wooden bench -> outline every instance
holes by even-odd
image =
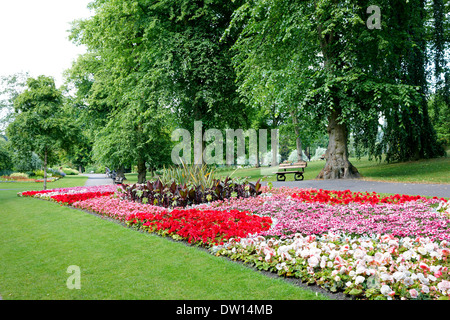
[[[115,185],[116,184],[123,184],[124,177],[122,177],[116,176],[113,181]]]
[[[112,172],[110,175],[110,176],[112,179],[114,184],[123,184],[124,177],[122,177],[118,176],[116,172]]]
[[[294,174],[294,177],[295,181],[299,181],[304,180],[304,175],[303,177],[304,170],[307,166],[307,162],[302,161],[300,162],[293,163],[287,162],[281,163],[279,166],[279,170],[278,172],[274,172],[277,176],[277,181],[285,181],[286,179],[286,174]],[[298,170],[291,170],[293,169],[297,169]],[[286,170],[290,170],[291,171],[286,171]],[[301,169],[301,171],[299,170],[298,169]]]

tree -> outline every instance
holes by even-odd
[[[4,76],[0,78],[1,87],[0,94],[0,133],[4,133],[8,124],[14,120],[14,99],[24,90],[26,85],[26,81],[29,76],[27,73],[17,73],[8,76]]]
[[[450,10],[450,1],[439,0],[435,0],[428,4],[430,7],[429,11],[432,12],[432,17],[433,23],[429,23],[428,32],[431,39],[431,43],[429,47],[430,54],[433,59],[434,68],[432,77],[434,81],[429,81],[435,84],[433,92],[428,99],[431,118],[439,139],[444,145],[450,145],[450,68],[449,61],[450,57],[447,53],[450,47],[450,21],[448,17]]]
[[[424,112],[424,54],[425,48],[421,39],[423,23],[423,9],[418,1],[408,4],[401,1],[379,1],[383,12],[383,19],[374,22],[380,26],[368,28],[370,16],[367,11],[371,4],[367,1],[338,1],[334,0],[316,1],[292,1],[257,0],[245,2],[234,14],[231,28],[241,28],[241,33],[234,47],[236,54],[233,61],[238,72],[239,90],[246,96],[255,96],[264,103],[273,103],[274,99],[279,103],[292,108],[292,115],[303,115],[303,119],[299,119],[299,125],[322,126],[325,119],[329,139],[325,166],[317,177],[322,179],[356,178],[360,176],[358,170],[349,162],[348,149],[348,139],[351,132],[355,133],[355,142],[362,145],[372,154],[380,156],[380,152],[387,149],[392,155],[390,159],[406,159],[414,155],[430,157],[440,154],[435,139],[430,132],[429,120]],[[389,126],[385,133],[382,147],[376,147],[380,115],[386,116]],[[398,138],[404,132],[411,143],[398,144]],[[411,122],[401,117],[409,115]],[[385,14],[394,18],[384,20]],[[403,125],[407,130],[397,130]],[[412,138],[419,135],[421,141]],[[414,18],[421,18],[413,24]],[[408,62],[412,56],[415,62]],[[402,42],[398,37],[406,37]]]
[[[240,102],[236,91],[234,71],[230,63],[231,57],[230,48],[232,41],[219,41],[228,24],[232,13],[237,4],[220,1],[205,1],[169,0],[153,2],[143,1],[108,1],[95,1],[89,6],[96,11],[92,18],[74,22],[71,38],[76,43],[87,45],[89,52],[78,60],[72,69],[71,78],[84,96],[86,110],[93,116],[92,110],[104,110],[103,123],[98,128],[94,144],[94,154],[103,161],[108,161],[118,165],[122,161],[137,163],[139,180],[145,179],[146,162],[151,167],[161,162],[157,159],[166,159],[160,152],[171,146],[170,131],[180,127],[193,131],[195,121],[202,121],[208,128],[245,127],[248,123],[244,104]],[[121,137],[129,137],[125,142]]]
[[[5,139],[6,138],[1,135],[0,136],[0,172],[12,169],[13,166],[11,154],[9,150],[8,149],[7,143]]]
[[[13,148],[17,150],[25,150],[34,152],[44,161],[44,189],[46,189],[47,168],[48,164],[55,161],[57,151],[63,149],[69,150],[77,139],[78,130],[64,113],[62,107],[64,98],[60,90],[56,88],[53,77],[40,76],[37,78],[28,78],[27,83],[27,89],[14,99],[14,104],[16,116],[13,122],[8,125],[7,130],[7,135]]]

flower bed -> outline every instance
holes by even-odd
[[[304,236],[297,234],[290,239],[280,240],[273,238],[267,239],[262,236],[252,237],[235,241],[231,240],[225,247],[215,250],[216,255],[227,256],[234,260],[240,260],[252,264],[259,269],[277,272],[280,276],[297,277],[308,283],[315,283],[333,292],[340,291],[359,298],[372,299],[441,299],[450,297],[450,277],[448,257],[450,253],[449,241],[433,242],[428,238],[419,237],[414,239],[407,237],[399,239],[391,235],[368,237],[351,237],[330,233],[318,237],[314,235]]]
[[[403,196],[381,197],[374,193],[353,193],[349,191],[333,191],[280,188],[271,190],[262,187],[263,193],[259,197],[231,198],[188,207],[171,209],[128,200],[113,186],[101,186],[22,192],[19,196],[31,196],[64,203],[124,222],[128,226],[210,248],[211,253],[246,262],[260,269],[273,271],[284,277],[297,277],[308,283],[315,283],[331,291],[342,291],[359,299],[448,299],[450,295],[450,266],[448,258],[450,251],[450,202],[443,199]]]
[[[292,198],[300,200],[304,202],[315,202],[331,204],[347,204],[351,203],[368,204],[393,203],[403,203],[411,201],[426,200],[426,198],[420,196],[400,195],[398,194],[385,197],[381,197],[373,191],[372,193],[366,192],[364,193],[360,192],[351,192],[350,190],[338,191],[334,191],[319,189],[320,190],[311,189],[309,190],[301,190],[300,192],[292,194]]]
[[[99,197],[73,203],[74,207],[87,210],[125,222],[127,225],[150,232],[153,232],[163,236],[169,236],[178,240],[182,240],[208,247],[212,245],[222,243],[230,238],[243,237],[269,229],[272,221],[269,217],[261,217],[236,210],[225,211],[215,210],[180,209],[168,210],[161,207],[110,197]]]

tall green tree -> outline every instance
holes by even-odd
[[[373,11],[367,10],[373,3],[353,0],[339,1],[332,0],[312,1],[255,0],[245,2],[234,14],[231,28],[238,28],[242,30],[234,48],[236,52],[234,61],[239,77],[239,90],[246,96],[257,96],[260,101],[274,102],[266,97],[276,97],[277,101],[292,108],[292,115],[302,115],[303,120],[299,125],[311,124],[321,127],[325,121],[329,139],[325,166],[317,177],[325,179],[350,178],[360,177],[358,171],[351,163],[348,156],[348,140],[351,132],[355,135],[355,141],[376,156],[387,150],[391,159],[405,160],[416,156],[429,157],[440,154],[424,107],[426,88],[424,80],[425,56],[425,47],[422,39],[424,23],[424,6],[417,1],[378,1],[378,8],[383,15],[374,16]],[[379,120],[382,115],[387,119],[388,126],[381,145],[377,145],[377,138],[380,127]],[[405,134],[405,140],[398,139]],[[399,141],[409,141],[401,145]]]
[[[235,74],[230,62],[232,54],[229,49],[234,41],[229,40],[219,41],[229,23],[232,14],[238,3],[218,1],[200,1],[172,0],[154,1],[108,0],[92,2],[90,6],[96,12],[91,18],[74,22],[71,35],[72,41],[88,46],[88,53],[79,59],[70,72],[73,82],[82,94],[83,104],[90,115],[99,115],[100,122],[94,144],[95,155],[114,158],[117,166],[120,155],[129,162],[133,158],[138,167],[139,177],[145,177],[145,168],[158,163],[156,155],[171,145],[170,132],[176,128],[188,129],[193,133],[194,121],[202,121],[205,129],[211,128],[244,127],[249,123],[245,108],[236,91]],[[119,143],[118,135],[129,138],[128,143]],[[133,113],[137,117],[128,117]]]
[[[47,166],[56,161],[58,151],[63,149],[68,150],[75,144],[78,136],[78,128],[74,126],[70,118],[64,113],[63,102],[64,98],[61,91],[57,89],[53,78],[44,76],[40,76],[36,78],[28,78],[26,90],[14,99],[15,117],[14,121],[8,125],[6,132],[12,146],[15,150],[22,151],[34,152],[43,160],[44,166],[44,190],[47,186]]]
[[[14,120],[14,99],[21,93],[22,93],[26,86],[26,82],[29,75],[26,73],[18,73],[7,76],[2,76],[0,79],[0,133],[4,133],[8,124]]]
[[[428,33],[431,39],[429,49],[434,68],[430,83],[434,83],[434,89],[429,98],[429,108],[433,124],[436,130],[438,137],[443,144],[450,145],[450,56],[449,52],[450,48],[450,1],[446,0],[435,0],[427,2],[431,13],[432,21],[428,26]]]

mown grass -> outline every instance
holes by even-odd
[[[362,159],[350,159],[351,163],[356,166],[365,181],[366,180],[396,182],[417,183],[450,183],[450,157],[425,160],[397,163],[391,163],[370,161],[366,158]],[[275,168],[243,168],[238,170],[232,169],[218,171],[219,176],[248,177],[250,181],[254,181],[265,176],[267,177],[266,181],[276,181]],[[325,165],[325,161],[309,162],[304,174],[305,180],[314,180]],[[293,180],[293,175],[287,175],[287,180]]]
[[[397,163],[390,163],[373,161],[369,161],[367,157],[360,159],[353,158],[349,160],[358,168],[363,180],[395,182],[416,183],[434,183],[438,184],[442,183],[446,184],[450,184],[450,157]],[[216,173],[219,177],[246,177],[251,181],[256,181],[262,177],[266,181],[276,181],[276,168],[265,167],[257,168],[243,168],[237,169],[232,167],[218,169]],[[315,179],[324,166],[326,161],[314,161],[309,162],[304,174],[305,180],[311,180]],[[137,177],[136,173],[126,174],[126,183],[137,183]],[[287,181],[295,180],[292,174],[287,176]],[[147,179],[152,179],[148,174]]]
[[[270,278],[242,265],[217,257],[197,248],[149,234],[138,232],[94,215],[50,202],[31,198],[20,198],[15,194],[21,190],[36,190],[33,183],[23,183],[14,190],[0,190],[0,295],[3,299],[30,300],[52,299],[57,300],[77,300],[123,299],[132,300],[146,299],[197,300],[231,300],[235,299],[254,300],[266,299],[287,300],[292,299],[299,300],[326,299],[324,296],[277,279]],[[71,274],[67,273],[67,268],[73,265],[79,266],[81,273],[81,289],[68,289],[66,283]],[[78,176],[65,178],[51,185],[52,188],[83,185],[85,180]]]

